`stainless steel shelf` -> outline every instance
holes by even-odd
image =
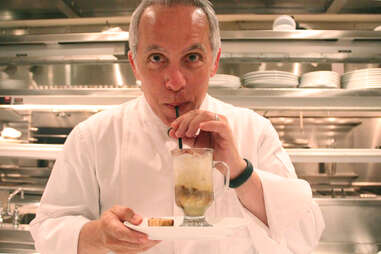
[[[243,31],[221,31],[222,49],[222,59],[229,61],[292,61],[321,62],[368,62],[379,63],[381,56],[379,51],[380,45],[381,31],[320,30],[273,31],[269,30],[247,30]],[[0,54],[0,63],[4,64],[15,63],[67,63],[95,61],[100,62],[127,62],[128,32],[110,33],[95,32],[92,33],[31,34],[21,35],[0,35],[0,45],[5,48]]]
[[[381,163],[381,149],[286,149],[290,156],[293,162],[339,162],[350,163],[348,162],[357,163]],[[0,143],[0,157],[19,157],[52,160],[57,159],[58,153],[63,149],[63,145],[28,144],[18,144]]]
[[[128,32],[108,33],[97,32],[95,33],[74,33],[52,34],[41,34],[19,35],[0,35],[0,45],[31,45],[35,44],[39,45],[44,44],[50,44],[55,43],[59,44],[76,43],[94,43],[117,42],[128,42],[129,34]]]
[[[58,154],[62,149],[63,145],[54,145],[32,144],[20,144],[4,143],[0,143],[0,157],[15,157],[26,158],[37,159],[54,160],[57,158]]]
[[[381,88],[365,89],[320,89],[286,88],[262,88],[258,89],[248,88],[231,89],[225,88],[212,88],[208,90],[212,96],[234,105],[259,110],[278,110],[317,111],[374,111],[372,112],[381,111]],[[23,98],[23,104],[17,105],[0,105],[0,108],[20,110],[24,109],[39,110],[59,110],[59,108],[64,108],[63,110],[75,109],[79,105],[92,109],[98,110],[111,105],[118,105],[143,94],[139,88],[126,88],[122,89],[114,88],[112,89],[63,89],[41,90],[0,90],[0,96],[10,96],[13,98]]]
[[[330,40],[349,39],[353,40],[355,39],[359,40],[363,39],[372,40],[379,40],[381,36],[381,31],[370,31],[348,30],[305,30],[283,31],[261,30],[243,30],[241,31],[221,31],[221,36],[222,40]]]
[[[327,162],[350,163],[381,163],[381,149],[286,149],[291,158],[292,162]]]

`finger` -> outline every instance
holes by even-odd
[[[112,251],[116,253],[127,253],[125,252],[132,253],[136,253],[148,250],[149,249],[161,242],[162,241],[152,240],[148,240],[144,243],[130,243],[123,241],[119,241],[115,240],[115,241],[109,243],[108,248]]]
[[[229,135],[230,131],[228,130],[230,130],[228,126],[225,122],[221,121],[209,121],[205,122],[202,122],[200,125],[200,129],[203,131],[207,132],[211,132],[219,134],[222,137]]]
[[[181,138],[185,136],[185,132],[187,131],[189,124],[192,120],[192,119],[195,115],[196,114],[192,112],[188,112],[188,113],[182,116],[181,117],[179,124],[178,123],[177,128],[173,128],[175,129],[175,135],[177,138]]]
[[[117,219],[110,219],[111,216],[107,217],[106,216],[103,222],[105,230],[107,240],[113,239],[115,240],[122,241],[126,241],[130,243],[140,243],[146,240],[147,240],[147,235],[140,232],[135,231],[127,227],[121,222]]]
[[[195,115],[196,116],[192,118],[188,125],[187,132],[186,130],[185,136],[189,137],[187,138],[195,137],[197,133],[200,129],[199,127],[201,122],[213,120],[215,119],[215,114],[210,112],[204,111],[199,114]]]
[[[101,220],[103,225],[106,230],[107,234],[116,239],[131,242],[138,243],[142,241],[147,239],[147,235],[143,233],[132,230],[125,226],[121,221],[123,219],[127,220],[134,221],[132,218],[136,215],[132,215],[133,211],[130,209],[122,207],[114,207],[109,210],[109,212],[105,214]]]
[[[136,214],[135,213],[133,210],[127,207],[118,206],[114,206],[111,208],[111,212],[115,214],[120,220],[121,221],[127,221],[135,225],[137,225],[141,223],[142,221],[142,217]]]

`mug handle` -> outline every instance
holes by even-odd
[[[221,161],[213,161],[213,168],[216,168],[216,166],[221,163],[225,170],[224,179],[224,186],[223,191],[218,191],[220,192],[215,193],[215,197],[217,197],[224,193],[225,192],[229,190],[230,176],[230,167],[225,162]]]

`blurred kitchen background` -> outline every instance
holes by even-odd
[[[315,254],[340,253],[381,253],[381,0],[310,0],[306,1],[286,0],[212,0],[220,22],[222,41],[222,57],[218,73],[210,82],[209,94],[227,102],[252,109],[271,120],[294,163],[298,176],[311,184],[314,197],[321,207],[327,225]],[[93,114],[140,96],[139,82],[134,77],[128,61],[128,30],[130,15],[140,1],[133,0],[88,1],[84,0],[1,0],[0,5],[0,222],[0,252],[13,253],[35,253],[27,224],[32,220],[58,152],[73,127]]]

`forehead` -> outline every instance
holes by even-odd
[[[139,32],[139,39],[138,48],[142,43],[146,48],[147,44],[157,44],[160,46],[167,44],[177,45],[187,47],[187,45],[197,43],[202,44],[206,43],[209,44],[209,23],[206,14],[199,8],[193,6],[183,5],[166,6],[162,5],[151,5],[142,14],[139,24],[138,34]]]

